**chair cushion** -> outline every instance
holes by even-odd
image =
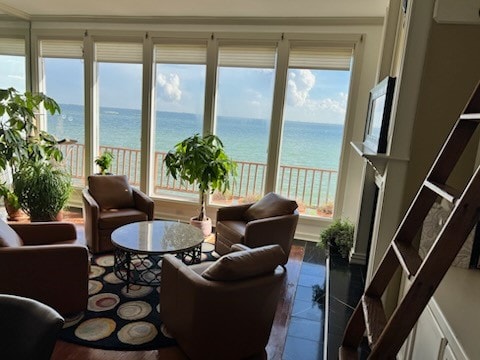
[[[93,197],[97,202],[102,210],[107,209],[114,209],[131,208],[135,207],[135,204],[133,196],[132,189],[128,183],[128,178],[124,175],[93,175],[88,177],[88,181],[89,191]]]
[[[230,242],[239,243],[243,242],[244,237],[246,228],[246,221],[227,220],[223,220],[216,223],[216,233],[221,235],[221,236],[230,240]]]
[[[135,209],[113,209],[100,212],[98,223],[98,228],[103,230],[110,229],[115,229],[120,226],[134,222],[143,221],[148,221],[147,215],[143,212]]]
[[[4,221],[0,220],[0,247],[18,247],[23,245],[23,243],[21,239],[17,233],[6,223]]]
[[[269,245],[249,250],[241,251],[237,251],[223,256],[213,264],[206,269],[202,274],[205,279],[216,281],[235,281],[254,277],[266,274],[272,272],[283,260],[285,256],[282,248],[278,245]]]
[[[296,201],[285,198],[277,194],[271,192],[266,195],[260,200],[248,208],[244,213],[243,218],[247,221],[249,221],[271,217],[292,214],[298,206]]]

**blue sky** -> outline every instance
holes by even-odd
[[[340,124],[344,123],[350,74],[346,71],[296,70],[289,70],[284,116],[288,120]],[[251,69],[221,68],[218,73],[217,115],[253,118],[270,118],[272,105],[274,69]],[[205,65],[167,65],[157,65],[156,74],[156,110],[177,112],[202,113],[204,105]],[[141,64],[122,64],[100,63],[98,69],[98,76],[101,106],[121,108],[141,109],[142,73]],[[61,104],[83,104],[83,60],[46,59],[45,64],[47,93]],[[0,56],[0,87],[13,86],[21,91],[24,83],[24,60],[20,57]]]

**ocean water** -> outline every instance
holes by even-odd
[[[283,138],[281,152],[281,165],[302,166],[333,170],[338,170],[343,132],[343,125],[286,121],[283,133]],[[267,157],[269,125],[269,120],[228,117],[218,116],[216,132],[224,144],[228,155],[236,160],[266,163]],[[141,110],[113,108],[100,108],[100,145],[107,146],[140,149],[141,135]],[[194,114],[185,113],[157,112],[156,116],[155,139],[156,151],[168,152],[181,140],[195,133],[201,133],[202,119]],[[48,131],[53,134],[59,139],[66,138],[75,139],[80,143],[84,143],[83,107],[76,105],[60,104],[62,111],[62,115],[48,116]]]

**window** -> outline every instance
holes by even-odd
[[[344,127],[347,99],[350,80],[350,64],[353,50],[345,48],[292,47],[290,52],[285,103],[282,142],[282,148],[280,156],[280,167],[277,179],[277,191],[287,197],[296,199],[301,213],[305,215],[332,217],[337,184],[338,174]]]
[[[154,174],[154,194],[169,197],[198,200],[198,191],[196,187],[176,181],[170,176],[166,177],[166,169],[163,162],[166,153],[182,140],[196,133],[202,133],[204,116],[206,65],[206,42],[195,44],[158,44],[154,46],[155,72],[154,88],[155,93],[154,131],[155,135]]]
[[[25,42],[23,38],[0,38],[0,88],[6,88],[13,87],[20,92],[24,92],[26,90],[25,59]]]
[[[112,172],[118,175],[126,175],[133,186],[140,186],[140,160],[141,126],[142,76],[142,43],[130,43],[96,42],[95,47],[95,57],[97,64],[97,82],[98,106],[97,110],[99,130],[99,146],[98,153],[102,154],[105,150],[113,153],[114,157]]]
[[[224,144],[227,154],[238,163],[238,173],[229,193],[224,194],[214,193],[212,202],[218,204],[225,204],[231,201],[240,202],[248,202],[261,198],[264,192],[267,157],[273,98],[275,75],[276,45],[271,45],[224,45],[219,47],[218,62],[216,113],[216,133]]]
[[[182,33],[180,37],[167,38],[168,32],[153,31],[149,34],[129,32],[123,37],[113,38],[113,32],[96,31],[79,40],[66,38],[77,32],[59,35],[66,37],[53,39],[52,32],[34,30],[32,39],[39,37],[39,79],[34,79],[33,88],[38,88],[59,102],[62,112],[60,116],[45,117],[41,123],[59,139],[77,140],[66,148],[67,161],[77,186],[83,187],[87,169],[100,170],[90,162],[107,150],[114,153],[114,161],[110,173],[127,175],[130,183],[145,190],[161,204],[182,200],[182,219],[198,202],[198,188],[167,177],[163,161],[164,155],[183,139],[196,133],[211,131],[220,137],[227,153],[238,163],[237,174],[227,194],[210,194],[209,205],[218,206],[255,201],[271,190],[298,201],[302,216],[331,217],[337,194],[338,175],[345,123],[345,118],[351,74],[350,69],[354,44],[358,43],[360,36],[332,36],[333,41],[325,42],[328,34],[296,34],[258,33],[258,38],[248,40],[239,33],[197,33],[191,38]],[[165,216],[176,217],[180,209],[165,209]],[[143,114],[142,104],[152,105]],[[85,108],[85,92],[88,96],[89,108]],[[152,56],[142,57],[148,48]],[[88,46],[84,55],[83,44]],[[86,163],[85,156],[92,158]]]
[[[84,168],[85,141],[84,110],[84,77],[83,42],[78,40],[41,40],[40,45],[40,73],[42,86],[41,90],[59,103],[61,110],[60,114],[53,115],[47,114],[47,130],[63,143],[60,146],[64,154],[64,160],[71,174],[74,184],[81,186],[85,183]]]

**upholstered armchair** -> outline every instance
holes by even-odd
[[[286,270],[278,265],[283,261],[284,255],[281,246],[273,245],[253,249],[237,244],[231,248],[236,251],[225,255],[215,262],[206,262],[188,266],[172,255],[166,255],[163,259],[161,278],[160,315],[168,333],[172,335],[189,358],[193,360],[205,360],[244,359],[265,354],[265,348],[268,342]]]
[[[74,244],[76,240],[76,230],[73,224],[57,222],[39,223],[8,224],[0,219],[0,293],[20,296],[35,299],[53,308],[63,315],[77,313],[86,309],[88,298],[88,283],[89,267],[88,250],[85,246]]]
[[[59,333],[64,323],[64,319],[52,308],[32,299],[10,295],[0,295],[0,337],[2,345],[0,348],[0,358],[4,359],[27,360],[50,360]]]
[[[112,251],[114,247],[111,241],[111,235],[113,231],[119,227],[133,222],[142,221],[153,220],[154,212],[154,201],[137,189],[130,186],[125,175],[93,175],[88,177],[88,188],[83,190],[82,194],[84,209],[85,234],[87,245],[92,253],[98,253]]]
[[[285,254],[282,264],[287,263],[298,220],[297,203],[274,193],[267,193],[262,199],[255,203],[232,206],[220,208],[217,213],[215,250],[218,254],[223,255],[229,252],[232,245],[238,243],[246,245],[252,248],[272,244],[277,244],[281,246]]]

